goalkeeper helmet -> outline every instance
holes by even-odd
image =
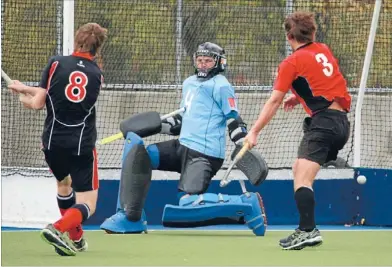
[[[216,44],[209,42],[207,42],[200,45],[195,53],[194,52],[193,58],[195,70],[197,77],[204,78],[208,78],[212,77],[225,70],[227,63],[224,49]],[[208,68],[202,68],[198,67],[197,59],[200,56],[212,57],[215,63],[212,67]]]

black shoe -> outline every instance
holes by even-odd
[[[73,241],[73,244],[75,248],[78,252],[86,251],[88,248],[88,244],[84,238],[82,236],[81,239],[78,241]]]
[[[67,236],[56,229],[55,228],[52,224],[50,224],[44,228],[41,232],[41,236],[44,241],[51,245],[55,247],[56,252],[60,255],[65,256],[75,256],[76,254],[76,250],[70,245],[70,241]]]
[[[279,245],[285,250],[300,250],[308,246],[310,247],[315,246],[321,245],[323,241],[322,237],[318,229],[315,228],[310,232],[303,231],[299,229],[296,229],[295,232],[290,235],[286,238],[280,240]]]
[[[84,238],[83,237],[78,241],[73,241],[71,240],[73,246],[77,252],[82,252],[87,250],[88,248],[88,244]],[[55,248],[55,252],[60,255],[63,256],[68,256],[61,250],[56,247]]]

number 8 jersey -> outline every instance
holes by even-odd
[[[97,137],[96,124],[96,111],[95,106],[103,80],[102,72],[89,53],[74,53],[70,56],[58,56],[52,57],[44,70],[40,86],[47,90],[46,102],[47,116],[45,121],[44,130],[42,138],[44,148],[49,150],[60,149],[66,149],[76,156],[90,151],[94,148]]]
[[[351,97],[348,92],[346,81],[339,69],[338,62],[334,57],[328,46],[322,43],[312,42],[298,48],[295,52],[282,61],[278,69],[278,75],[274,84],[274,89],[287,93],[291,89],[303,106],[306,112],[310,115],[314,114],[328,108],[334,101],[338,102],[342,108],[349,112],[351,105]]]

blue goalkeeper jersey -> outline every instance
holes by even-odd
[[[236,118],[238,113],[234,89],[224,75],[217,75],[207,80],[199,78],[195,75],[188,78],[183,82],[181,106],[187,108],[183,115],[181,131],[179,139],[181,144],[189,148],[197,151],[206,155],[218,158],[225,159],[226,135],[226,120],[229,118]]]

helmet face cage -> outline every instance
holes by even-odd
[[[219,73],[224,71],[227,63],[226,58],[224,55],[224,50],[222,49],[218,46],[214,44],[210,43],[206,43],[202,45],[200,45],[198,50],[194,53],[193,58],[194,63],[195,71],[198,77],[203,78],[211,77],[216,75]],[[211,57],[214,59],[215,63],[213,67],[209,69],[205,70],[199,69],[198,70],[196,58],[200,56],[204,56]],[[212,50],[218,50],[218,52],[220,48],[220,53],[218,53]]]

